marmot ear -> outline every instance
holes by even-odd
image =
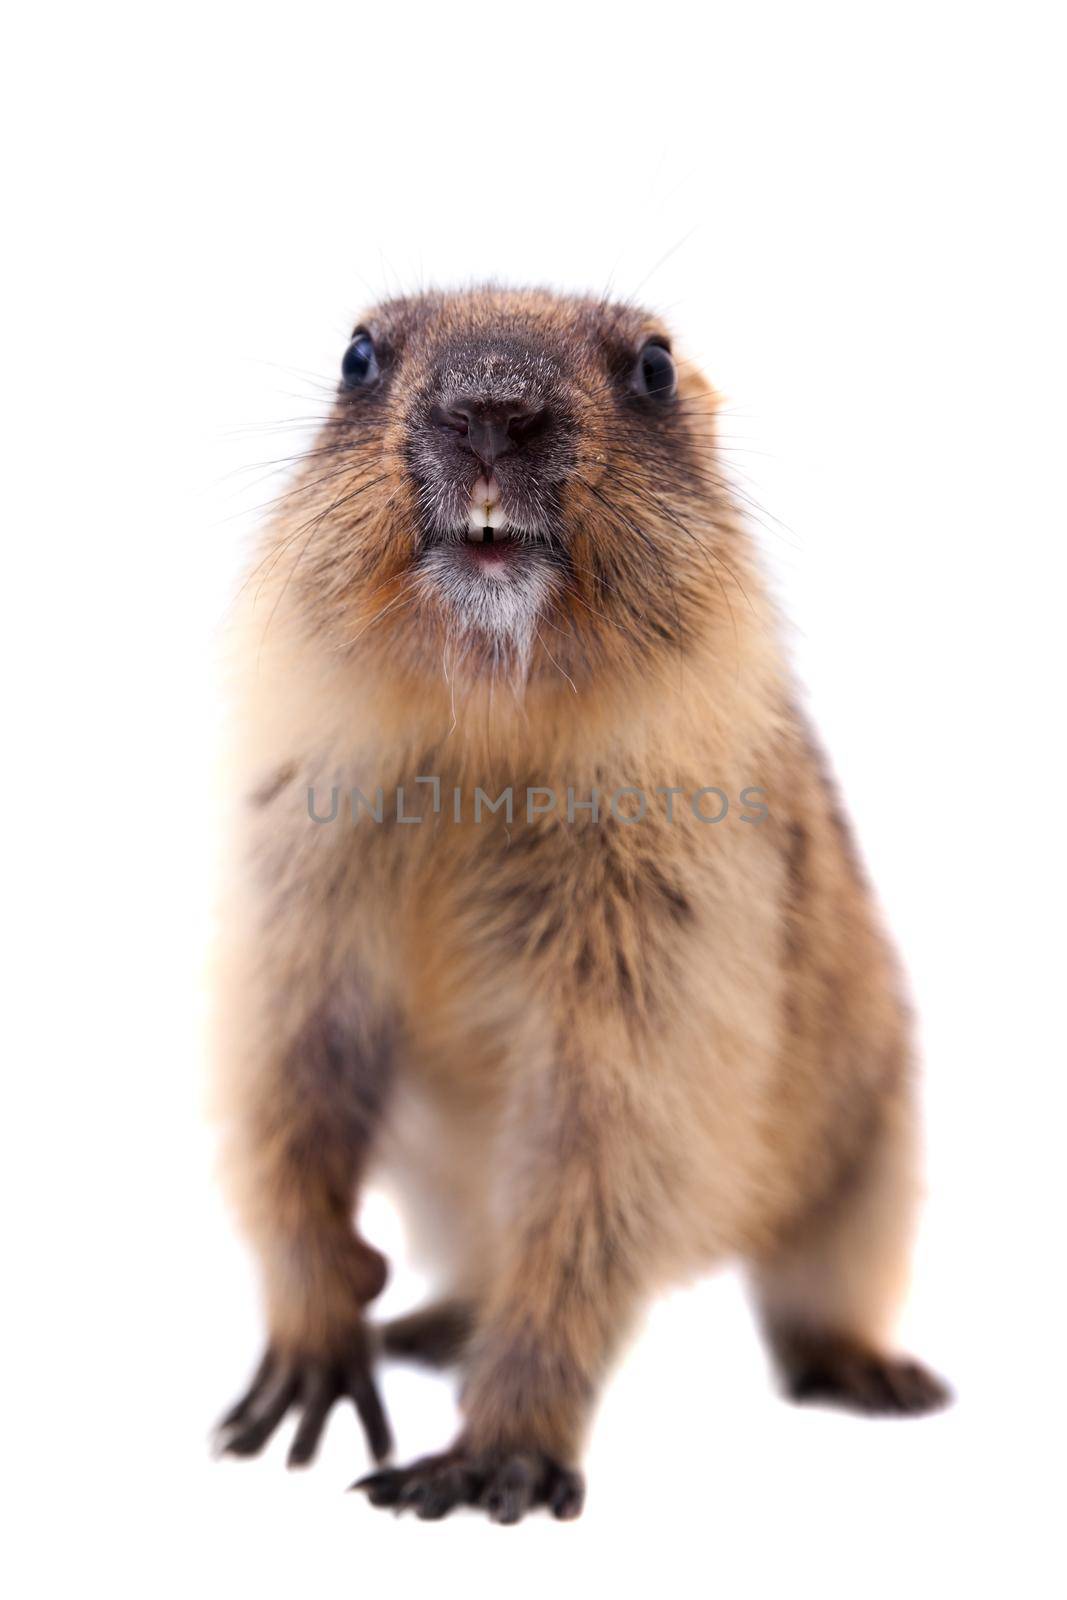
[[[380,374],[380,370],[372,339],[365,330],[357,329],[342,359],[342,386],[347,389],[365,387],[374,382]]]
[[[677,387],[677,377],[675,365],[668,346],[660,339],[651,339],[643,346],[638,356],[631,380],[631,386],[635,393],[659,401],[666,401],[674,398]]]

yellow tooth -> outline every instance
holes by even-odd
[[[494,485],[486,485],[484,481],[475,487],[468,513],[468,527],[479,534],[486,526],[496,530],[504,527],[505,519],[498,495],[494,493]]]

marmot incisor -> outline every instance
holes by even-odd
[[[886,1344],[911,1244],[915,1176],[914,1058],[900,980],[831,783],[795,695],[752,548],[715,450],[716,394],[645,312],[591,299],[491,289],[393,300],[366,316],[346,350],[337,400],[271,525],[240,604],[234,872],[225,925],[220,1053],[230,1184],[263,1268],[269,1349],[250,1389],[222,1424],[226,1449],[255,1452],[293,1406],[301,1413],[290,1459],[308,1460],[335,1399],[351,1396],[379,1462],[391,1447],[372,1364],[393,1352],[462,1366],[462,1435],[440,1455],[363,1479],[370,1500],[437,1516],[468,1503],[510,1522],[538,1503],[565,1517],[581,1510],[580,1442],[604,1371],[637,1314],[658,1288],[728,1258],[742,1258],[787,1392],[877,1411],[922,1412],[945,1401],[944,1385]],[[379,1330],[364,1319],[387,1269],[353,1224],[361,1187],[378,1166],[406,1174],[413,1228],[422,1230],[442,1279],[441,1304]]]

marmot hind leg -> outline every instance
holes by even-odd
[[[435,1368],[446,1368],[460,1363],[473,1328],[475,1311],[470,1303],[459,1300],[444,1300],[374,1327],[378,1352],[388,1358],[413,1361]]]
[[[921,1364],[894,1353],[890,1343],[893,1321],[907,1281],[916,1205],[915,1116],[909,1097],[903,1094],[885,1103],[862,1160],[846,1175],[831,1198],[816,1209],[773,1256],[753,1265],[753,1280],[758,1311],[785,1394],[792,1401],[822,1403],[873,1413],[920,1414],[945,1406],[953,1396],[945,1383]]]

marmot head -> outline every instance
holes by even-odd
[[[363,315],[343,356],[338,396],[277,531],[286,556],[277,563],[308,621],[340,648],[388,651],[398,667],[425,665],[439,675],[444,651],[475,674],[499,670],[576,679],[617,664],[647,662],[649,653],[680,652],[729,600],[723,598],[724,549],[730,538],[729,507],[714,455],[714,393],[700,375],[673,354],[668,333],[655,318],[631,306],[533,291],[482,290],[394,299]]]

